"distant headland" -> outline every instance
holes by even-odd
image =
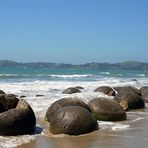
[[[0,60],[0,68],[7,67],[17,67],[24,68],[22,67],[29,68],[41,68],[58,69],[100,69],[117,70],[148,70],[148,63],[146,63],[135,61],[129,61],[118,63],[103,63],[95,62],[83,64],[76,64],[78,65],[70,64],[58,63],[42,62],[32,62],[26,63],[18,62],[7,60]]]

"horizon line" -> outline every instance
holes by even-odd
[[[45,61],[33,61],[25,62],[13,60],[0,60],[1,61],[3,61],[12,62],[25,64],[30,63],[47,63],[60,64],[66,64],[77,65],[81,65],[93,63],[99,63],[104,64],[102,63],[113,64],[123,63],[130,62],[144,63],[148,63],[148,62],[138,61],[134,60],[130,60],[117,62],[100,62],[96,61],[81,63],[77,64],[71,63],[66,63],[62,62],[64,63],[60,62],[51,62],[47,61],[49,62]]]

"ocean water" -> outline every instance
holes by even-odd
[[[112,87],[117,86],[124,86],[128,85],[133,86],[139,88],[146,85],[148,86],[148,71],[130,70],[119,70],[121,71],[115,70],[87,70],[79,69],[81,70],[73,69],[47,69],[39,68],[35,69],[25,68],[0,68],[0,89],[10,94],[15,94],[19,97],[23,95],[27,97],[23,98],[30,104],[36,114],[36,118],[43,119],[45,115],[46,111],[50,104],[64,97],[72,96],[73,97],[77,97],[81,99],[87,103],[88,101],[101,96],[105,96],[104,94],[98,93],[94,93],[95,89],[100,86],[105,85]],[[98,121],[102,131],[111,131],[116,132],[126,130],[130,131],[133,127],[132,128],[133,123],[136,123],[140,121],[148,118],[148,114],[147,109],[141,111],[132,112],[128,112],[128,120],[121,122],[104,122]],[[0,147],[15,147],[25,143],[27,143],[35,139],[39,136],[48,136],[47,133],[41,124],[37,122],[36,130],[43,129],[41,133],[33,135],[13,136],[9,137],[5,136],[0,136]],[[85,88],[80,93],[68,95],[62,94],[63,90],[69,87],[74,87],[77,86],[81,86]],[[37,97],[37,95],[42,95],[44,96]],[[148,139],[148,135],[146,138]]]

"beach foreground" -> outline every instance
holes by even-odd
[[[106,123],[106,128],[103,124],[102,127],[103,129],[87,134],[79,136],[72,136],[62,135],[54,136],[50,134],[50,133],[46,135],[42,135],[38,136],[35,140],[33,140],[29,143],[18,146],[18,148],[27,148],[25,147],[34,148],[42,148],[40,147],[47,148],[83,148],[81,147],[90,148],[99,148],[97,147],[104,148],[131,148],[137,148],[141,147],[143,148],[147,148],[148,144],[148,129],[147,125],[148,121],[148,117],[146,117],[148,115],[148,109],[144,109],[145,114],[143,117],[133,120],[129,119],[129,121],[124,121],[125,123],[123,124],[130,123],[128,127],[123,128],[123,130],[121,130],[120,124],[118,128],[119,123],[115,123],[115,126],[111,125],[113,123]],[[143,113],[143,111],[139,111],[135,113],[130,111],[129,115],[132,118],[137,115]],[[110,129],[110,126],[112,126],[112,129]]]

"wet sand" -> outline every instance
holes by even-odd
[[[52,136],[51,134],[39,135],[35,140],[30,142],[31,143],[20,145],[22,146],[18,146],[18,148],[27,148],[25,147],[32,148],[83,148],[126,148],[147,148],[148,146],[148,114],[146,114],[145,117],[134,122],[126,121],[130,126],[128,129],[124,130],[117,131],[105,130],[98,130],[94,132],[87,134],[79,136],[67,136],[63,135],[57,136]],[[48,127],[45,123],[44,126],[46,129],[46,131]],[[137,114],[139,114],[138,111]],[[147,108],[146,111],[148,110]]]

